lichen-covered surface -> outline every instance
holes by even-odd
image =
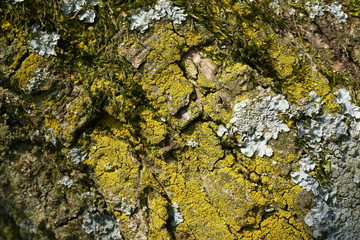
[[[99,1],[89,0],[5,0],[0,3],[0,239],[273,239],[357,239],[360,234],[360,154],[359,150],[360,114],[359,106],[360,96],[359,2],[355,0],[333,1],[288,1],[176,0]]]

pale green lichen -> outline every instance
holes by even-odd
[[[49,32],[39,30],[39,26],[37,25],[35,26],[34,26],[32,31],[33,31],[35,38],[35,39],[30,41],[30,44],[31,50],[37,53],[42,56],[46,57],[46,58],[50,56],[51,55],[56,55],[55,48],[56,44],[57,46],[57,42],[60,38],[60,37],[56,32],[48,33]]]
[[[335,93],[337,96],[336,101],[343,106],[343,112],[331,115],[327,114],[321,115],[319,111],[310,116],[311,118],[297,122],[299,137],[306,138],[305,145],[308,150],[306,154],[303,154],[300,160],[300,168],[298,172],[291,173],[294,182],[295,182],[304,189],[313,192],[316,205],[306,216],[304,220],[310,226],[314,228],[314,237],[320,237],[325,233],[329,239],[351,239],[359,235],[356,227],[359,223],[357,214],[356,207],[353,203],[357,202],[359,194],[355,186],[358,182],[355,178],[357,172],[351,169],[357,169],[357,161],[359,158],[359,145],[357,140],[360,134],[360,124],[357,119],[360,119],[360,108],[352,103],[350,95],[345,89],[340,89]],[[318,178],[317,180],[311,173],[315,172],[315,168]],[[327,179],[331,181],[331,185],[323,181]],[[342,217],[346,215],[346,220]],[[319,101],[317,104],[322,105]]]
[[[155,20],[158,21],[166,16],[171,21],[176,25],[180,25],[184,20],[185,22],[187,14],[185,14],[185,10],[183,10],[178,7],[172,5],[171,2],[164,0],[158,0],[155,6],[148,11],[146,11],[143,9],[138,10],[138,14],[133,14],[130,18],[130,30],[139,29],[142,34],[148,27],[151,22]]]

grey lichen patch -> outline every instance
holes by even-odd
[[[234,109],[234,115],[228,126],[228,131],[225,130],[224,126],[220,126],[218,130],[218,135],[230,134],[231,135],[239,135],[241,139],[238,144],[241,148],[241,152],[248,157],[251,157],[256,154],[261,157],[267,156],[270,157],[273,153],[273,149],[266,144],[272,139],[277,139],[280,132],[287,132],[291,130],[289,128],[278,115],[286,112],[291,107],[283,95],[276,95],[272,96],[265,92],[261,92],[257,98],[245,100],[235,104]]]
[[[78,19],[87,23],[94,23],[96,15],[94,8],[93,10],[93,6],[97,5],[98,4],[95,4],[100,2],[100,0],[62,0],[63,4],[61,8],[65,14],[76,13],[78,13]],[[88,7],[89,6],[90,6],[92,7]]]
[[[60,37],[57,33],[53,32],[54,33],[47,33],[49,32],[39,30],[39,26],[37,25],[33,27],[33,33],[35,37],[35,39],[30,41],[30,44],[31,50],[41,55],[41,56],[48,57],[51,55],[56,55],[55,48]]]
[[[342,9],[342,5],[336,2],[334,3],[333,3],[329,6],[328,7],[329,10],[334,16],[338,21],[340,23],[346,23],[347,21],[348,16]]]
[[[314,236],[319,237],[326,233],[327,239],[356,239],[360,234],[359,228],[357,227],[360,223],[360,208],[358,204],[360,200],[360,192],[358,183],[360,164],[360,144],[358,140],[360,136],[360,108],[352,103],[349,93],[344,89],[340,89],[335,93],[337,103],[343,107],[343,112],[333,115],[327,114],[321,115],[318,110],[313,116],[299,122],[298,124],[298,135],[305,140],[305,145],[307,149],[307,153],[302,156],[300,160],[300,168],[298,172],[291,173],[294,182],[300,186],[305,190],[312,192],[315,197],[316,206],[309,212],[305,218],[305,222],[314,229]],[[322,182],[314,177],[315,171],[321,167],[327,172],[331,185]],[[325,166],[317,166],[320,164],[325,164]],[[318,102],[318,106],[323,103]]]
[[[217,132],[217,134],[220,138],[221,137],[225,135],[228,134],[228,128],[227,128],[223,125],[219,125]]]
[[[320,113],[321,107],[324,104],[314,91],[311,91],[309,94],[309,99],[307,103],[301,107],[296,106],[292,107],[297,110],[299,112],[301,112],[305,114],[305,116],[311,117]]]
[[[341,89],[336,92],[337,100],[337,102],[343,107],[344,113],[344,114],[357,119],[360,119],[360,108],[352,103],[351,102],[351,97],[348,91],[344,89]]]
[[[179,210],[179,206],[178,203],[174,202],[172,205],[172,209],[170,211],[169,209],[170,223],[173,227],[175,227],[184,221],[183,215],[181,214]]]
[[[308,2],[307,5],[310,11],[309,17],[312,19],[314,19],[316,17],[320,17],[324,15],[324,7],[318,4],[312,5],[311,6]]]
[[[86,233],[99,237],[96,239],[103,240],[121,240],[123,239],[119,229],[118,224],[115,220],[108,215],[97,213],[99,212],[93,213],[85,212],[82,226]]]
[[[24,87],[24,91],[27,93],[31,93],[39,89],[39,88],[42,84],[45,81],[49,78],[50,74],[50,72],[46,69],[40,68],[38,68],[33,71],[34,75],[34,77],[30,78],[28,82]]]
[[[344,89],[340,89],[335,94],[337,103],[342,106],[344,112],[336,114],[322,114],[322,105],[324,104],[314,91],[310,92],[308,102],[302,106],[290,105],[282,95],[272,95],[261,93],[257,98],[244,100],[234,105],[234,116],[227,126],[220,125],[217,132],[218,136],[229,135],[240,135],[239,145],[242,153],[249,157],[255,154],[261,157],[272,155],[273,151],[266,143],[271,139],[276,139],[279,133],[291,129],[277,116],[281,113],[290,117],[299,116],[305,116],[305,120],[298,120],[297,124],[299,137],[305,139],[306,152],[300,159],[300,170],[291,174],[293,181],[303,189],[313,194],[316,205],[305,217],[305,223],[314,229],[313,236],[320,237],[326,234],[327,239],[355,239],[360,233],[357,227],[360,223],[359,208],[357,203],[360,199],[359,181],[360,165],[360,144],[358,140],[360,136],[360,108],[352,103],[349,92]],[[322,177],[328,175],[331,185],[318,179],[314,176],[320,172]]]
[[[309,16],[311,19],[315,19],[317,17],[321,17],[325,15],[325,12],[330,12],[337,20],[340,23],[346,24],[347,22],[348,16],[342,9],[342,5],[336,2],[335,2],[328,6],[326,5],[322,5],[318,3],[316,4],[312,4],[308,2],[306,3],[307,9],[310,11]]]
[[[26,219],[23,220],[19,225],[19,226],[22,230],[28,234],[30,233],[30,234],[34,233],[35,235],[38,231],[38,229],[31,221],[31,220],[26,218]]]
[[[136,207],[136,206],[130,203],[130,200],[125,197],[119,198],[121,197],[115,197],[114,200],[115,206],[115,210],[119,210],[120,211],[126,215],[129,216],[133,214]]]
[[[82,163],[86,158],[88,154],[87,153],[86,151],[82,151],[78,148],[74,147],[70,149],[69,150],[67,156],[73,163],[78,164]]]
[[[64,176],[61,180],[57,181],[59,182],[57,183],[65,186],[69,188],[73,186],[74,182],[69,176]]]
[[[179,25],[186,20],[186,16],[185,11],[178,7],[174,6],[169,2],[165,0],[159,0],[155,6],[155,7],[147,11],[143,9],[139,9],[137,14],[133,14],[130,18],[130,29],[133,30],[138,29],[142,33],[148,28],[150,23],[154,21],[157,21],[167,16],[170,21],[175,25]]]
[[[198,146],[199,142],[198,144],[198,141],[194,140],[188,140],[187,142],[186,140],[186,145],[194,148],[194,147]]]

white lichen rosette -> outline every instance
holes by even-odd
[[[260,157],[268,156],[267,157],[273,156],[273,149],[266,144],[272,139],[277,139],[280,133],[290,131],[290,129],[283,121],[280,117],[280,114],[286,113],[290,106],[288,102],[283,95],[275,95],[273,96],[268,96],[245,100],[235,104],[234,107],[234,115],[227,127],[220,125],[217,132],[218,136],[223,136],[224,134],[233,135],[239,135],[241,139],[238,144],[243,154],[248,157],[252,157],[255,153]]]
[[[93,6],[98,5],[96,4],[100,2],[100,0],[61,0],[63,4],[61,8],[63,12],[67,15],[73,13],[78,13],[78,19],[87,23],[94,23],[95,21],[96,14],[94,8],[93,10]]]
[[[30,41],[30,45],[31,51],[35,52],[42,56],[46,57],[46,58],[52,55],[56,55],[55,48],[57,44],[57,42],[60,38],[60,36],[56,33],[55,32],[49,33],[46,31],[41,31],[39,26],[35,24],[32,31],[35,37],[35,39]]]

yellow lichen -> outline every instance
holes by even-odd
[[[139,115],[141,119],[139,123],[139,126],[142,132],[142,134],[147,140],[150,144],[156,144],[160,143],[164,139],[167,134],[168,133],[164,124],[165,123],[158,121],[160,120],[155,120],[155,115],[149,110],[143,107],[139,109]]]
[[[256,157],[252,159],[244,158],[239,150],[236,158],[231,154],[225,154],[216,135],[216,124],[208,122],[196,124],[185,133],[183,141],[190,140],[198,141],[198,145],[194,147],[189,146],[185,147],[185,142],[176,143],[184,146],[176,154],[176,160],[165,161],[150,153],[154,151],[152,148],[141,164],[132,154],[132,147],[129,142],[137,142],[131,135],[131,126],[127,126],[116,121],[111,117],[101,123],[112,133],[96,128],[91,135],[94,140],[89,157],[85,162],[94,168],[96,174],[99,178],[98,182],[106,196],[131,196],[135,200],[145,186],[149,186],[153,189],[147,197],[149,205],[148,228],[141,231],[147,231],[147,236],[156,239],[165,239],[170,238],[167,227],[169,216],[168,212],[170,204],[163,194],[168,195],[172,202],[177,202],[185,221],[177,226],[175,234],[185,232],[195,239],[255,239],[259,238],[274,239],[279,236],[297,239],[306,239],[303,223],[297,220],[296,215],[301,216],[297,211],[297,194],[301,191],[300,187],[295,187],[291,180],[283,177],[281,164],[290,164],[296,160],[297,154],[289,153],[277,156],[272,160]],[[147,121],[154,121],[152,113],[144,108],[141,115]],[[131,221],[132,218],[117,211],[116,217],[122,222]],[[124,236],[133,236],[131,230],[124,230]],[[149,166],[141,169],[144,163]],[[269,211],[268,217],[262,218]]]
[[[184,161],[189,164],[191,163],[193,167],[199,167],[202,169],[211,169],[218,159],[223,158],[224,154],[220,144],[220,141],[216,134],[217,125],[211,122],[207,122],[203,123],[198,123],[193,125],[189,130],[190,131],[185,132],[184,136],[186,140],[193,140],[199,144],[195,147],[188,147],[181,153],[183,157],[185,157]]]
[[[45,60],[43,57],[35,53],[31,53],[22,63],[20,69],[16,71],[14,77],[16,80],[16,86],[21,89],[24,89],[30,79],[35,76],[35,70],[39,68],[44,64]]]
[[[334,99],[334,95],[332,90],[327,79],[318,72],[312,72],[301,81],[295,81],[290,79],[286,85],[287,87],[284,89],[284,93],[289,96],[290,99],[297,103],[302,104],[304,100],[309,98],[308,94],[312,91],[315,91],[317,95],[321,98],[321,100],[325,102],[325,108],[330,112],[339,110],[339,106],[335,103]]]
[[[149,39],[147,43],[151,46],[153,50],[150,53],[146,58],[152,62],[152,64],[157,64],[156,69],[161,69],[165,67],[169,64],[174,62],[180,60],[181,56],[180,54],[181,50],[185,47],[185,39],[177,34],[173,31],[173,27],[171,23],[166,24],[162,24],[155,26],[155,30],[157,38],[155,39]]]
[[[231,114],[230,109],[225,109],[221,103],[221,95],[218,91],[214,93],[208,94],[207,96],[202,99],[203,109],[206,114],[214,121],[219,122],[226,122],[231,119]],[[230,108],[230,106],[227,107]]]
[[[171,195],[174,202],[179,204],[185,223],[180,223],[177,227],[177,231],[182,232],[180,231],[188,232],[189,234],[197,239],[230,239],[233,237],[227,228],[226,222],[221,218],[217,209],[209,202],[206,191],[202,190],[202,187],[198,185],[203,182],[202,179],[194,178],[195,176],[190,178],[188,177],[185,179],[181,174],[174,173],[171,179],[169,189],[172,193]]]
[[[290,48],[285,45],[279,43],[277,44],[273,43],[275,44],[271,44],[272,48],[270,51],[270,55],[272,56],[275,61],[274,66],[278,73],[279,73],[280,77],[285,79],[290,77],[293,73],[294,69],[293,68],[294,64],[297,59],[295,53],[292,52]]]
[[[7,29],[11,27],[11,24],[8,22],[4,22],[1,26],[2,29]]]
[[[129,49],[140,49],[145,46],[148,51],[143,60],[144,64],[132,79],[141,87],[148,101],[136,109],[137,119],[131,123],[120,117],[121,105],[127,105],[122,95],[112,96],[112,92],[117,92],[115,84],[104,80],[96,80],[92,86],[93,91],[101,92],[107,89],[110,96],[109,102],[105,104],[105,111],[113,117],[105,117],[99,124],[106,129],[97,128],[90,134],[94,146],[86,163],[94,168],[101,189],[107,196],[128,197],[146,199],[149,208],[147,217],[148,229],[142,228],[150,239],[165,239],[172,238],[169,234],[169,211],[172,202],[177,202],[184,221],[174,228],[174,234],[187,233],[189,238],[202,239],[274,239],[278,236],[290,239],[307,239],[303,223],[296,218],[303,215],[297,209],[297,195],[302,191],[287,177],[292,163],[297,161],[298,156],[291,147],[271,158],[247,158],[242,155],[239,149],[225,150],[216,132],[219,126],[214,122],[228,122],[231,117],[231,107],[236,102],[251,97],[252,84],[268,85],[273,84],[271,77],[261,78],[257,72],[244,63],[220,62],[213,59],[215,65],[222,66],[224,70],[213,79],[209,79],[197,68],[192,81],[187,79],[178,63],[181,59],[181,53],[202,37],[193,33],[189,34],[191,40],[174,33],[170,24],[157,24],[154,28],[154,35],[143,43],[129,39],[123,47]],[[283,44],[277,44],[269,53],[276,64],[276,69],[282,79],[289,79],[283,93],[295,99],[298,94],[290,84],[296,55]],[[256,24],[259,30],[249,26],[244,33],[260,48],[262,43],[259,37],[265,38],[267,31]],[[116,210],[116,215],[120,222],[135,221],[135,216],[127,216]],[[195,122],[185,129],[192,116],[198,116],[203,113],[206,120]],[[201,49],[205,52],[220,51],[216,46],[211,44]],[[196,93],[197,101],[192,101],[191,96]],[[115,76],[120,80],[124,77],[120,73]],[[127,228],[124,235],[132,236]],[[144,188],[151,190],[144,195]],[[304,90],[305,83],[298,87]],[[126,57],[131,58],[130,53],[126,52]],[[229,98],[225,105],[226,96]],[[121,123],[115,119],[121,119]]]
[[[149,223],[150,231],[148,237],[150,239],[170,239],[170,235],[166,228],[166,226],[168,218],[168,212],[167,207],[169,203],[162,197],[157,194],[154,194],[154,196],[150,196],[149,203],[150,212],[149,217]]]
[[[190,96],[193,91],[193,87],[191,83],[184,77],[181,69],[175,64],[171,64],[165,69],[160,73],[153,74],[151,73],[145,74],[135,79],[142,87],[147,95],[154,105],[159,110],[162,115],[174,115],[182,107],[186,105],[189,101]]]

